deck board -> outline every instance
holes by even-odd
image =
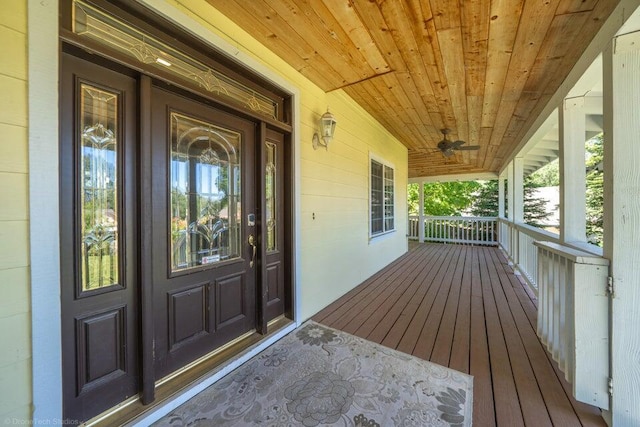
[[[485,251],[479,251],[480,277],[487,327],[487,338],[489,349],[492,381],[497,426],[518,425],[523,418],[512,369],[508,353],[506,342],[501,325],[486,262]]]
[[[445,275],[452,258],[449,254],[453,251],[445,249],[439,255],[439,261],[436,268],[432,279],[424,282],[428,286],[428,290],[413,316],[400,342],[397,347],[397,349],[406,353],[414,354],[425,325],[435,304],[435,301],[440,290],[443,276]]]
[[[517,390],[519,396],[527,396],[527,399],[520,399],[520,407],[525,420],[534,420],[532,425],[551,425],[551,421],[532,368],[514,317],[514,313],[519,307],[511,306],[508,302],[505,294],[507,290],[500,278],[498,270],[489,254],[485,254],[488,270],[500,321],[507,346],[508,353]],[[567,425],[563,423],[563,427]]]
[[[383,290],[379,293],[371,304],[376,309],[371,312],[362,312],[360,316],[369,315],[366,322],[360,324],[356,320],[343,330],[367,339],[374,329],[379,331],[376,335],[381,336],[380,341],[387,335],[384,331],[384,325],[393,324],[393,314],[396,310],[395,307],[399,307],[412,295],[411,290],[411,285],[416,282],[415,277],[404,275],[401,270],[397,277],[390,279],[385,285]],[[418,273],[418,278],[423,273],[429,270],[429,264],[424,260],[428,254],[423,254],[421,260],[415,268]],[[384,322],[385,318],[388,318],[388,322]]]
[[[598,409],[576,401],[571,397],[571,387],[536,336],[536,297],[513,273],[502,253],[497,248],[433,244],[411,245],[410,251],[314,316],[314,320],[384,345],[474,375],[474,393],[473,424],[480,426],[606,426]]]
[[[422,262],[432,250],[432,248],[425,249],[423,253],[416,253],[411,256],[404,256],[385,269],[380,271],[375,275],[356,288],[357,292],[342,298],[322,311],[316,318],[320,321],[322,320],[328,323],[332,323],[336,329],[341,329],[353,322],[355,317],[360,313],[352,308],[355,306],[362,308],[368,307],[385,289],[391,289],[388,283],[393,283],[396,278],[402,276],[402,271],[407,270],[412,270]],[[373,310],[369,310],[364,313],[370,315]],[[327,311],[326,318],[322,317],[324,311]]]
[[[432,256],[429,263],[429,267],[423,271],[421,275],[417,276],[415,282],[418,289],[411,300],[407,302],[399,316],[390,328],[384,339],[380,342],[384,345],[393,348],[398,348],[399,344],[404,337],[410,323],[414,321],[415,316],[426,295],[430,288],[424,284],[429,283],[433,284],[433,278],[439,270],[439,266],[443,262],[446,255],[446,251],[440,251],[439,256]],[[373,336],[371,339],[374,340]]]
[[[471,275],[468,279],[471,284],[471,292],[472,296],[471,305],[471,334],[469,359],[470,369],[469,373],[474,376],[473,422],[475,425],[496,426],[496,416],[491,366],[485,308],[480,277],[480,262],[478,254],[479,250],[474,247],[472,255]]]

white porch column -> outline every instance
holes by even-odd
[[[524,222],[524,179],[523,168],[524,162],[522,157],[516,157],[513,161],[513,176],[511,180],[513,183],[513,205],[509,206],[509,211],[513,212],[513,220],[518,223]]]
[[[500,175],[498,179],[498,217],[504,218],[505,216],[505,192],[504,185],[505,179],[504,175]]]
[[[559,133],[560,139],[559,146],[560,150],[559,163],[560,187],[560,238],[562,242],[586,242],[586,202],[585,137],[586,127],[584,101],[583,96],[564,100],[559,112]]]
[[[513,168],[513,162],[510,162],[507,167],[506,171],[507,177],[507,205],[506,207],[507,213],[506,217],[512,222],[514,221],[514,215],[513,211],[514,201],[514,191]]]
[[[424,241],[425,234],[424,219],[424,182],[419,182],[419,215],[418,234],[419,232],[418,241],[422,244]]]
[[[616,427],[640,425],[640,289],[640,269],[638,265],[640,258],[640,169],[640,92],[640,32],[618,36],[604,53],[604,189],[604,256],[610,260],[610,274],[613,278],[614,294],[612,301],[611,338],[612,396],[611,401],[610,422]]]

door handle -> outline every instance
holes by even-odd
[[[248,244],[253,248],[252,253],[252,257],[250,263],[250,268],[252,268],[254,264],[255,259],[257,252],[257,245],[255,240],[255,236],[251,233],[248,238]]]

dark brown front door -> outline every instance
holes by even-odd
[[[289,253],[292,206],[286,194],[291,194],[291,160],[287,155],[288,136],[257,119],[248,120],[194,94],[170,90],[168,85],[120,65],[66,46],[61,63],[60,211],[63,392],[63,415],[68,421],[86,421],[138,394],[144,404],[153,401],[157,382],[253,330],[266,334],[268,322],[285,313],[291,306]]]
[[[62,335],[63,389],[64,418],[75,420],[86,420],[138,393],[138,338],[137,223],[135,217],[137,209],[136,147],[137,137],[137,84],[135,79],[62,53],[61,96],[60,195]]]
[[[152,273],[155,327],[155,378],[159,379],[255,328],[257,252],[255,149],[256,124],[160,88],[152,89],[151,145],[152,183],[151,200],[152,212]]]

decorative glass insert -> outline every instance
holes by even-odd
[[[277,216],[276,207],[276,173],[277,169],[276,158],[276,145],[267,141],[266,144],[265,189],[265,196],[266,202],[265,219],[267,230],[267,240],[266,251],[273,251],[277,249],[276,244],[276,230],[277,224],[276,220]]]
[[[79,169],[80,218],[81,224],[80,236],[81,246],[81,278],[83,291],[102,288],[118,283],[119,264],[118,247],[118,140],[118,94],[99,89],[86,84],[80,84],[80,97],[79,134],[80,138]]]
[[[119,52],[142,63],[171,74],[181,80],[196,84],[207,91],[243,107],[265,116],[278,120],[278,104],[266,96],[188,56],[176,50],[153,37],[112,17],[93,7],[81,1],[75,0],[74,7],[73,32]]]
[[[370,235],[372,236],[394,230],[394,169],[375,160],[371,160],[370,167],[371,196],[370,201],[370,210],[371,214],[370,223]]]
[[[170,115],[171,130],[170,199],[170,210],[171,267],[173,272],[239,257],[241,236],[240,230],[241,220],[241,183],[240,156],[241,134],[172,111]]]

